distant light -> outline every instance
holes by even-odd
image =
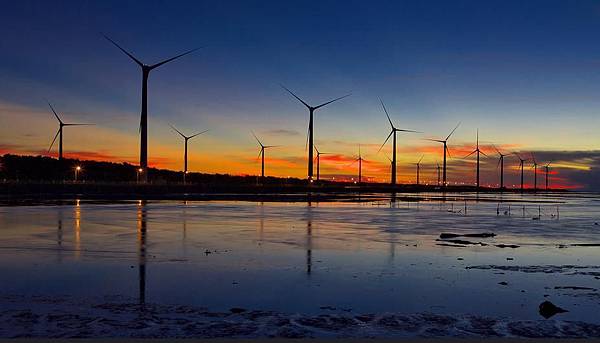
[[[142,173],[144,171],[142,170],[144,169],[140,168],[139,167],[138,172]]]
[[[79,167],[78,165],[76,168],[77,171],[80,171],[81,169],[80,165]]]

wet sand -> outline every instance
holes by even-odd
[[[417,202],[405,193],[393,200],[377,194],[357,201],[321,202],[182,201],[80,201],[46,202],[36,205],[0,207],[0,273],[5,281],[0,286],[0,337],[104,337],[123,336],[146,337],[447,337],[599,337],[600,321],[596,315],[600,299],[600,237],[596,207],[599,199],[592,195],[503,195],[452,195],[440,198],[432,194],[421,194]],[[546,300],[569,311],[545,319],[537,307]]]

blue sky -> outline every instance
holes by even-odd
[[[444,136],[459,120],[463,123],[456,134],[456,144],[469,144],[479,126],[484,141],[515,146],[520,150],[550,151],[561,150],[594,151],[600,141],[597,136],[600,83],[600,47],[595,43],[600,31],[600,3],[592,1],[318,1],[21,1],[4,3],[0,19],[0,100],[4,105],[3,121],[17,120],[8,110],[17,107],[50,132],[22,142],[23,150],[37,151],[52,139],[52,118],[42,118],[48,98],[72,120],[92,121],[105,131],[105,137],[136,135],[139,114],[140,73],[135,65],[99,35],[102,31],[149,64],[191,48],[202,47],[199,51],[154,71],[150,78],[151,148],[167,160],[179,144],[166,124],[171,122],[188,131],[211,129],[205,141],[224,147],[221,155],[236,158],[254,154],[255,146],[248,129],[254,129],[267,140],[287,147],[273,154],[283,159],[302,158],[307,121],[306,111],[278,86],[283,83],[309,102],[318,103],[352,91],[353,96],[319,112],[315,131],[317,143],[349,157],[358,143],[375,146],[385,139],[388,126],[377,101],[381,96],[399,126],[426,132],[424,136],[402,138],[407,146],[424,145],[423,137]],[[93,141],[81,143],[81,150],[98,150]],[[385,161],[374,146],[371,159]],[[17,132],[2,124],[5,136]],[[134,146],[126,156],[137,154]],[[406,158],[419,158],[408,152]]]

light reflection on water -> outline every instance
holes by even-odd
[[[96,299],[118,295],[134,298],[140,303],[192,304],[217,309],[240,307],[288,312],[318,313],[324,305],[359,312],[420,312],[467,313],[520,318],[537,318],[537,304],[548,299],[572,310],[562,318],[590,321],[600,298],[590,295],[570,294],[554,286],[576,286],[597,287],[599,281],[592,276],[561,273],[530,273],[464,268],[473,265],[563,265],[600,266],[599,247],[576,247],[558,248],[556,244],[599,243],[596,207],[597,197],[570,196],[525,196],[531,203],[517,203],[518,195],[503,196],[506,202],[493,201],[487,195],[466,201],[452,197],[421,202],[378,200],[362,202],[293,203],[160,201],[98,204],[81,201],[55,206],[0,207],[0,271],[7,282],[0,285],[0,294],[57,295]],[[498,236],[491,239],[470,239],[490,244],[486,246],[453,247],[437,245],[440,232],[470,233],[495,232]],[[492,246],[499,243],[521,245],[516,249],[503,249]],[[497,285],[501,281],[509,282],[508,286]],[[511,216],[504,215],[511,206]]]

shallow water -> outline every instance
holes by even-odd
[[[0,207],[0,306],[3,311],[34,309],[45,303],[45,311],[64,310],[57,300],[54,308],[47,308],[52,299],[67,299],[74,304],[134,303],[170,306],[185,305],[205,308],[216,313],[235,308],[301,315],[385,313],[407,314],[428,313],[455,316],[480,316],[518,320],[544,320],[538,312],[539,303],[548,300],[570,312],[556,315],[553,319],[600,324],[598,313],[600,299],[600,254],[599,197],[592,195],[560,194],[554,195],[499,196],[487,194],[477,198],[473,195],[454,195],[442,200],[433,195],[428,201],[406,202],[375,199],[359,202],[296,203],[139,201],[108,203],[73,201],[58,205]],[[469,233],[494,232],[493,238],[457,237],[475,244],[439,241],[442,232]],[[0,328],[0,335],[10,336],[14,333],[8,328]]]

